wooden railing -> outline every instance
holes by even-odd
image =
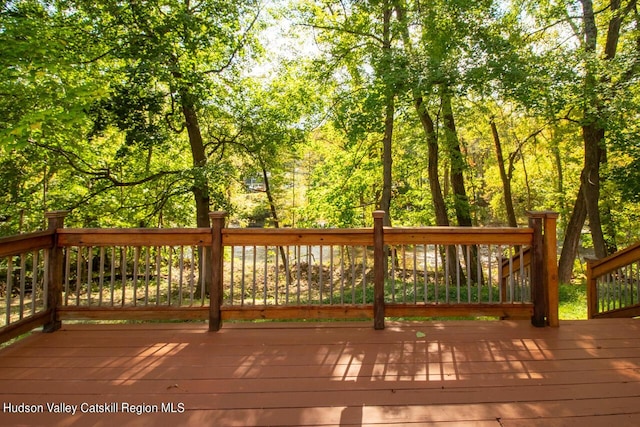
[[[64,229],[62,213],[51,213],[49,231],[0,240],[0,257],[3,261],[0,282],[5,284],[5,331],[21,332],[42,324],[54,331],[66,319],[114,320],[209,320],[210,330],[218,330],[224,320],[287,319],[373,319],[375,328],[384,328],[384,317],[491,316],[503,318],[531,318],[534,324],[557,326],[557,303],[552,296],[558,291],[554,257],[545,257],[555,243],[555,215],[548,213],[532,214],[528,228],[464,228],[460,227],[394,228],[382,226],[383,212],[375,212],[373,229],[246,229],[224,228],[224,213],[211,213],[212,228],[203,229]],[[25,273],[27,265],[34,270],[31,275]],[[0,338],[11,335],[0,331]]]
[[[211,269],[205,253],[210,252],[212,238],[210,229],[59,229],[58,234],[58,246],[63,249],[63,272],[61,280],[59,313],[60,319],[183,319],[206,319],[208,314],[208,304],[206,284],[211,282],[205,273]]]
[[[43,325],[46,330],[56,330],[55,310],[51,307],[56,307],[57,301],[51,299],[52,295],[50,288],[55,267],[52,268],[52,263],[57,263],[55,245],[56,229],[62,226],[60,212],[48,213],[49,229],[45,231],[26,234],[0,239],[0,308],[0,344]]]
[[[608,257],[598,260],[588,260],[587,265],[587,277],[588,317],[593,318],[620,317],[640,317],[640,242]]]

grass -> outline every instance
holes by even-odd
[[[587,320],[587,307],[586,284],[583,280],[578,283],[562,284],[559,285],[559,316],[560,320]],[[408,319],[402,318],[390,318],[390,320],[395,320],[399,321],[406,320],[497,320],[497,317],[476,317],[462,316],[460,317],[446,317],[412,318]],[[356,301],[361,301],[362,296],[361,289],[357,288],[357,292]],[[367,296],[367,301],[372,302],[372,296]],[[386,284],[388,288],[391,283],[389,280]],[[299,321],[304,321],[304,319],[296,319]],[[329,302],[325,300],[325,305]],[[274,321],[272,320],[264,320],[267,321]]]
[[[587,306],[586,283],[582,280],[580,283],[574,284],[560,284],[559,289],[559,316],[560,320],[587,320]]]

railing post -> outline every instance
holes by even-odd
[[[542,252],[541,256],[542,262],[541,266],[536,267],[532,258],[532,282],[534,286],[534,290],[532,290],[534,301],[534,316],[539,315],[536,311],[535,307],[537,304],[536,298],[540,298],[536,293],[535,287],[540,282],[543,286],[544,315],[548,326],[555,327],[559,327],[559,299],[558,276],[557,251],[556,222],[558,213],[547,211],[541,212],[529,212],[530,222],[530,227],[533,222],[541,222],[542,236]],[[533,280],[534,274],[540,274],[541,279]],[[536,256],[534,243],[534,257]]]
[[[597,280],[593,276],[593,267],[595,260],[591,259],[587,259],[587,272],[586,276],[587,290],[588,317],[588,319],[593,319],[598,312],[599,303],[598,299],[597,284]]]
[[[226,212],[210,212],[209,215],[211,223],[212,241],[211,252],[211,289],[209,290],[210,298],[209,323],[209,331],[219,331],[222,325],[221,307],[223,300],[223,271],[224,253],[222,241],[222,230],[225,222]]]
[[[533,314],[530,322],[537,327],[543,327],[546,325],[547,299],[545,295],[544,256],[544,251],[542,231],[542,216],[534,214],[529,215],[529,227],[533,229],[533,235],[531,251],[530,271],[531,279],[531,295],[533,303]]]
[[[550,327],[559,327],[559,294],[558,271],[556,222],[559,213],[547,211],[544,214],[544,251],[546,283],[547,311],[547,322]]]
[[[374,305],[373,309],[374,313],[374,329],[381,330],[385,328],[384,320],[385,316],[384,287],[385,273],[384,229],[383,222],[385,211],[373,211],[374,225]]]
[[[43,327],[43,332],[51,333],[61,328],[61,322],[58,318],[58,308],[62,300],[63,267],[64,261],[63,250],[58,245],[58,235],[56,230],[64,227],[64,220],[67,215],[67,211],[52,211],[45,213],[45,217],[48,221],[48,230],[54,231],[53,240],[53,247],[48,250],[47,261],[47,277],[46,308],[50,310],[50,317],[47,323]]]

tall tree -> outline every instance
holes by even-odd
[[[5,194],[1,208],[5,216],[4,221],[7,231],[22,231],[37,228],[42,224],[42,211],[55,206],[57,201],[64,197],[64,191],[56,191],[56,185],[49,185],[59,171],[60,161],[54,153],[46,153],[37,143],[46,140],[71,145],[78,144],[87,122],[84,110],[105,91],[89,77],[94,71],[94,63],[88,61],[95,52],[94,45],[86,43],[81,61],[75,56],[78,40],[82,35],[77,26],[54,8],[41,1],[33,0],[3,2],[0,8],[0,152],[5,163],[3,185],[13,189]]]
[[[602,258],[615,249],[615,231],[610,231],[607,237],[603,231],[603,217],[607,230],[613,230],[607,203],[603,203],[601,190],[602,180],[601,166],[607,162],[607,133],[610,128],[610,113],[606,107],[616,95],[618,89],[637,74],[637,61],[632,61],[631,66],[621,67],[615,61],[622,32],[630,32],[631,28],[624,26],[625,22],[637,15],[637,1],[610,0],[604,3],[600,12],[595,9],[592,0],[580,0],[581,13],[579,17],[571,16],[570,11],[564,9],[580,43],[583,73],[583,93],[580,105],[581,111],[580,124],[584,145],[584,165],[581,175],[580,185],[571,220],[568,225],[560,261],[561,280],[568,281],[568,273],[576,256],[577,242],[584,220],[588,219],[596,257]],[[599,29],[606,29],[606,37],[599,37]],[[640,54],[638,45],[626,45]],[[569,4],[570,10],[577,9],[576,5]]]
[[[458,226],[473,226],[472,221],[469,200],[466,189],[464,173],[467,168],[465,159],[461,148],[452,107],[451,102],[452,95],[447,87],[442,88],[442,107],[443,119],[445,123],[445,138],[447,150],[450,161],[451,179],[453,192],[453,202],[457,220]]]
[[[505,165],[503,154],[502,145],[497,127],[494,119],[491,119],[490,125],[495,146],[497,160],[498,162],[498,166],[504,190],[504,194],[505,204],[509,226],[513,227],[517,227],[517,219],[515,213],[511,188],[511,181],[510,177],[511,173],[511,164],[509,164],[509,173]]]
[[[106,1],[97,6],[92,2],[77,1],[75,6],[91,20],[97,34],[110,48],[105,54],[116,63],[110,78],[123,83],[114,85],[110,103],[103,107],[112,112],[119,129],[127,133],[129,143],[154,144],[163,138],[162,134],[171,130],[181,134],[185,129],[192,159],[192,191],[196,207],[196,223],[200,228],[209,226],[210,194],[209,179],[216,166],[208,161],[218,146],[203,134],[202,113],[221,92],[226,92],[225,84],[217,77],[234,68],[240,54],[250,41],[250,31],[258,16],[257,4],[252,0],[228,2],[222,1],[192,2],[188,0],[151,0],[124,4],[116,1]],[[148,114],[141,117],[134,115],[142,109]]]
[[[443,226],[449,226],[449,220],[440,180],[438,133],[435,122],[429,112],[428,105],[424,97],[424,92],[430,92],[430,87],[434,84],[432,82],[425,87],[421,84],[424,80],[419,77],[414,77],[409,85],[414,107],[425,134],[427,148],[429,185],[434,207],[436,225]],[[403,1],[396,1],[395,10],[401,31],[404,50],[410,64],[419,63],[425,59],[421,57],[421,51],[414,46],[415,42],[410,35],[410,26],[411,18],[408,13],[408,5]]]
[[[394,0],[359,2],[328,2],[322,5],[312,1],[303,8],[305,22],[319,34],[318,40],[329,50],[323,67],[338,83],[336,116],[339,121],[350,122],[349,136],[352,141],[365,140],[365,132],[375,132],[380,134],[381,144],[382,186],[378,199],[378,206],[387,213],[384,220],[386,226],[391,224],[389,214],[392,202],[393,167],[392,144],[397,109],[396,100],[405,77],[403,64],[398,63],[397,48],[398,38],[393,26]],[[358,99],[360,104],[347,111],[346,106],[354,107],[346,102]]]
[[[382,223],[387,226],[391,225],[390,213],[391,209],[393,165],[392,158],[392,150],[394,123],[396,110],[395,103],[395,99],[397,95],[397,90],[396,78],[393,74],[392,27],[391,22],[393,11],[391,0],[384,0],[382,3],[382,56],[376,71],[379,76],[383,76],[384,110],[383,154],[382,158],[383,170],[383,185],[380,203],[380,209],[386,213]]]

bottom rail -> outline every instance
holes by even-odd
[[[516,303],[512,304],[437,304],[415,305],[391,304],[385,305],[385,315],[389,317],[486,317],[496,317],[502,319],[530,319],[533,313],[533,304],[527,303]]]
[[[159,307],[155,308],[137,307],[92,308],[86,307],[59,307],[58,312],[60,320],[119,320],[142,321],[184,321],[207,320],[209,317],[209,307]]]
[[[599,313],[593,315],[592,318],[596,319],[601,318],[599,319],[608,318],[629,318],[640,317],[640,305],[635,305],[637,306],[626,307]]]
[[[352,320],[373,319],[373,304],[364,305],[338,305],[321,307],[312,305],[300,306],[283,306],[279,307],[269,306],[222,307],[222,314],[223,320],[292,320],[296,319],[315,320],[327,320],[331,319]],[[502,319],[530,319],[533,312],[533,305],[526,303],[516,303],[512,304],[417,304],[413,305],[405,304],[385,304],[385,316],[403,318],[458,317],[496,317]]]
[[[354,320],[373,319],[373,305],[369,304],[365,305],[337,305],[321,307],[312,305],[300,306],[257,306],[235,307],[222,307],[222,316],[223,320],[291,320],[297,319],[314,320],[328,320],[333,319]]]
[[[43,326],[51,319],[51,310],[46,310],[18,321],[4,327],[0,332],[0,343],[5,342],[31,331],[36,328]]]
[[[342,305],[322,306],[312,305],[290,306],[223,306],[221,310],[223,320],[241,320],[245,321],[266,320],[292,320],[296,319],[315,320],[358,320],[373,319],[373,304],[363,304],[361,305]],[[403,318],[458,317],[495,317],[503,319],[529,319],[533,312],[533,305],[525,303],[507,304],[385,304],[385,316]],[[209,315],[209,307],[160,307],[154,308],[132,307],[104,308],[72,307],[61,307],[58,312],[60,320],[119,320],[142,321],[190,321],[207,320]]]

